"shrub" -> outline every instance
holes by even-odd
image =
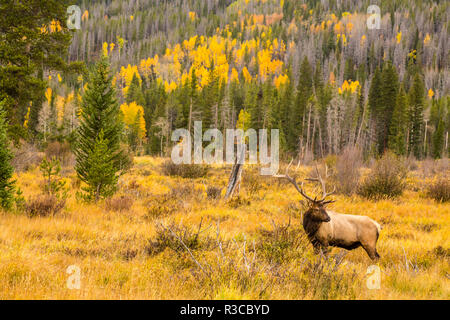
[[[119,211],[117,212],[127,211],[131,208],[133,204],[133,200],[130,196],[123,195],[119,197],[110,198],[105,201],[105,204],[106,210],[111,211]]]
[[[208,200],[209,199],[219,199],[221,195],[222,190],[223,188],[212,186],[208,186],[206,190]]]
[[[170,161],[165,161],[162,165],[162,174],[169,176],[179,176],[183,178],[190,178],[192,179],[205,177],[209,171],[209,167],[204,165],[192,164],[176,164],[169,160]]]
[[[64,208],[65,204],[65,200],[61,200],[53,195],[42,195],[34,198],[28,201],[25,205],[25,211],[29,217],[33,217],[38,216],[43,217],[57,214]]]
[[[406,186],[405,180],[407,172],[403,162],[398,157],[391,153],[385,153],[382,158],[376,161],[372,168],[371,173],[363,182],[358,189],[359,194],[367,198],[377,200],[387,198],[394,198],[402,194]]]
[[[245,171],[242,180],[243,187],[244,187],[249,195],[254,195],[258,193],[258,191],[262,189],[262,180],[259,174],[249,170],[250,171]]]
[[[444,177],[445,178],[440,178],[428,186],[427,190],[426,191],[427,196],[437,201],[442,202],[446,202],[450,201],[450,181],[448,178]]]
[[[338,192],[348,195],[353,194],[357,189],[359,184],[360,174],[360,168],[362,165],[362,158],[360,150],[354,147],[346,147],[343,152],[337,159],[336,164],[335,177],[335,183]]]
[[[258,241],[256,248],[260,251],[263,257],[271,263],[276,263],[280,264],[284,261],[288,260],[291,256],[305,251],[309,245],[306,234],[295,228],[290,228],[290,221],[287,225],[277,224],[272,220],[273,230],[259,229],[260,237],[260,241]]]
[[[162,195],[153,196],[146,200],[144,204],[147,209],[146,217],[149,219],[159,218],[164,217],[170,215],[174,213],[179,209],[180,205],[178,200],[173,198],[171,192],[166,194]]]
[[[149,255],[155,255],[163,251],[168,247],[179,254],[185,251],[186,247],[190,250],[195,250],[201,247],[206,248],[212,247],[215,241],[211,238],[207,237],[200,239],[200,236],[202,223],[201,221],[196,231],[189,227],[181,225],[177,225],[173,223],[168,225],[164,225],[159,223],[156,226],[156,240],[149,240],[147,245],[146,250]]]

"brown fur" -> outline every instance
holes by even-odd
[[[320,204],[314,203],[304,215],[303,220],[304,229],[316,252],[322,251],[325,255],[328,251],[328,247],[331,246],[343,248],[348,250],[352,250],[362,246],[373,261],[380,257],[376,249],[376,244],[381,228],[378,223],[366,216],[348,215],[325,210],[324,206]]]

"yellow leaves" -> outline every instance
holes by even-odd
[[[411,53],[408,53],[408,57],[411,59],[416,60],[417,58],[417,50],[415,49],[409,52]]]
[[[195,21],[196,17],[196,12],[189,12],[188,15],[189,15],[189,19],[193,22]]]
[[[166,80],[164,83],[164,86],[166,93],[169,93],[173,91],[177,88],[177,84],[174,82],[170,82],[169,84]]]
[[[429,99],[432,99],[435,93],[434,92],[431,87],[428,91],[428,95]]]
[[[334,28],[334,32],[336,33],[340,33],[340,32],[344,30],[342,30],[343,28],[342,23],[340,21],[336,24],[335,24]]]
[[[134,16],[132,15],[130,15],[130,21],[133,21],[134,20]]]
[[[82,16],[82,21],[88,20],[89,16],[89,14],[88,10],[85,10],[85,11]]]
[[[346,27],[346,31],[349,33],[352,31],[354,26],[353,23],[349,22],[350,23],[347,23]]]
[[[123,38],[119,36],[116,37],[119,48],[120,49],[122,49],[124,45],[125,41],[124,38]]]
[[[139,72],[145,76],[149,76],[153,67],[153,71],[155,71],[155,69],[158,63],[159,59],[158,55],[155,55],[155,57],[141,60],[139,67]]]
[[[131,66],[129,63],[126,68],[122,66],[119,74],[118,75],[118,79],[122,85],[122,92],[124,96],[126,96],[128,91],[128,88],[135,74],[139,80],[140,83],[141,81],[141,77],[138,71],[138,67],[136,66]]]
[[[236,123],[236,127],[237,129],[241,129],[245,131],[247,130],[250,124],[251,119],[251,115],[243,109],[242,108],[239,114],[238,119]]]
[[[361,37],[360,44],[363,45],[364,45],[366,40],[366,35],[364,35]]]
[[[342,41],[342,45],[345,46],[347,45],[347,39],[345,34],[338,34],[336,35],[337,39],[336,43],[339,43],[340,39]]]
[[[57,117],[58,123],[61,123],[64,117],[65,99],[63,96],[57,95],[55,101],[56,99],[55,104],[57,112]]]
[[[431,34],[427,33],[424,39],[424,45],[428,45],[431,39],[430,35]]]
[[[188,52],[192,51],[195,47],[198,36],[193,36],[195,37],[191,37],[189,40],[185,40],[184,39],[183,46]]]
[[[230,82],[239,82],[239,76],[237,70],[234,68],[232,68],[231,75],[229,79]]]
[[[61,78],[60,74],[57,74],[57,76],[58,82],[62,82],[62,78]]]
[[[278,73],[280,72],[283,64],[283,62],[279,60],[272,60],[272,56],[273,50],[269,49],[263,49],[265,50],[260,50],[257,54],[259,65],[259,75],[264,82],[267,78],[269,74],[273,74]]]
[[[104,42],[102,48],[103,56],[106,57],[108,56],[108,43],[106,42]]]
[[[40,29],[40,32],[43,34],[48,34],[50,30],[50,33],[58,32],[62,31],[62,28],[60,22],[56,20],[52,20],[48,28],[47,27],[46,25],[42,25]]]
[[[110,43],[109,48],[110,46],[110,53],[114,50],[115,46],[115,44],[114,43]]]
[[[398,32],[396,38],[397,44],[400,44],[402,37],[402,32]]]
[[[28,128],[29,121],[31,108],[32,104],[32,102],[30,102],[30,106],[28,107],[27,112],[24,119],[23,127],[26,129]]]
[[[274,84],[278,90],[282,85],[288,83],[289,79],[290,78],[286,75],[281,75],[277,77],[275,77],[274,82]]]
[[[47,88],[45,92],[45,96],[49,104],[51,103],[52,95],[52,90],[49,86],[49,88]]]
[[[247,68],[248,67],[244,67],[242,71],[243,72],[243,76],[245,80],[245,82],[250,83],[252,81],[252,77]]]
[[[144,111],[143,107],[139,105],[135,102],[131,102],[130,104],[125,103],[120,106],[120,110],[122,111],[123,116],[123,120],[125,124],[127,129],[138,124],[139,128],[138,133],[139,139],[143,139],[146,135],[146,128],[144,116]]]
[[[360,85],[359,81],[345,80],[341,87],[339,88],[338,89],[339,94],[342,94],[346,92],[354,93],[357,92],[357,91],[360,86]]]
[[[50,24],[50,31],[51,33],[55,32],[59,32],[63,29],[62,28],[59,21],[53,20],[52,20]]]

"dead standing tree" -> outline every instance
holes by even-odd
[[[235,162],[232,168],[228,184],[227,190],[225,196],[225,200],[226,200],[232,197],[236,190],[237,189],[239,194],[239,192],[240,186],[245,157],[245,146],[240,153],[238,155],[235,160]]]

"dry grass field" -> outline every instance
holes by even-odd
[[[336,202],[329,208],[342,213],[367,215],[384,225],[377,245],[381,258],[376,264],[382,269],[380,289],[367,289],[367,268],[373,263],[361,248],[349,252],[335,247],[327,257],[316,256],[305,236],[301,222],[302,207],[299,195],[289,183],[269,177],[259,177],[256,168],[246,167],[239,196],[227,202],[213,193],[212,186],[225,188],[231,166],[212,167],[205,178],[189,179],[163,175],[161,170],[162,158],[137,157],[132,170],[120,179],[118,193],[112,200],[94,204],[85,204],[76,200],[75,193],[78,186],[73,169],[63,168],[63,173],[71,192],[64,209],[55,215],[30,217],[21,212],[0,214],[0,299],[450,299],[450,204],[437,202],[425,196],[424,188],[434,177],[420,174],[420,166],[408,174],[406,192],[394,200],[371,201],[357,196],[335,196]],[[17,180],[27,200],[40,195],[43,178],[38,167],[17,174]],[[66,270],[71,264],[81,268],[81,286],[79,290],[68,289]],[[299,167],[299,177],[306,176],[310,168]],[[313,193],[314,185],[306,185],[308,192]]]

